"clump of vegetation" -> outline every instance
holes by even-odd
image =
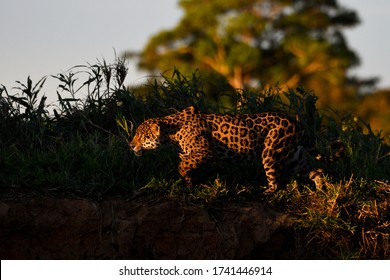
[[[296,214],[293,245],[287,256],[298,258],[379,258],[390,258],[389,234],[390,148],[380,136],[372,131],[369,126],[353,115],[332,111],[321,111],[316,108],[317,96],[300,88],[282,91],[277,86],[237,91],[226,96],[224,90],[211,97],[204,93],[201,73],[197,72],[188,77],[182,75],[178,70],[174,70],[172,76],[162,75],[142,87],[129,89],[123,85],[127,70],[124,60],[118,59],[111,64],[104,61],[91,65],[73,67],[69,72],[55,76],[59,83],[57,91],[58,103],[46,105],[46,97],[41,94],[46,77],[34,84],[29,77],[26,83],[17,82],[16,93],[10,93],[4,86],[0,86],[0,185],[1,199],[12,199],[25,195],[42,195],[79,197],[97,199],[119,194],[128,198],[141,196],[147,199],[163,197],[182,198],[210,207],[232,201],[243,202],[261,200],[271,207]],[[333,139],[340,139],[347,147],[346,157],[337,162],[324,168],[330,175],[323,189],[314,190],[299,178],[294,178],[288,186],[270,197],[262,195],[266,182],[264,175],[257,166],[215,166],[212,174],[204,176],[203,182],[191,189],[185,188],[177,173],[178,156],[168,147],[146,154],[141,158],[137,158],[129,151],[128,142],[138,124],[148,118],[166,115],[189,106],[194,106],[207,113],[229,113],[234,114],[278,111],[299,118],[321,150],[325,150]]]

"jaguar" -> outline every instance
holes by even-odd
[[[314,182],[317,187],[322,185],[323,172],[321,168],[315,168],[311,157],[324,162],[331,162],[341,157],[344,151],[344,145],[339,141],[333,142],[331,146],[335,152],[331,155],[323,155],[310,143],[308,134],[299,120],[281,113],[271,112],[252,114],[231,115],[209,114],[201,113],[193,107],[189,107],[181,111],[164,117],[148,119],[139,125],[132,140],[129,144],[136,156],[141,156],[143,151],[156,149],[165,143],[172,143],[178,148],[180,161],[178,168],[178,172],[184,179],[185,184],[190,187],[193,183],[192,172],[197,169],[203,164],[221,160],[227,160],[236,163],[250,161],[262,162],[268,183],[265,193],[274,193],[281,184],[282,175],[288,171],[306,176]]]

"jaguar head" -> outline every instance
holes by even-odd
[[[160,144],[160,125],[154,120],[148,120],[139,125],[137,129],[134,137],[130,143],[130,148],[132,149],[136,156],[141,156],[143,150],[153,150],[158,148]]]

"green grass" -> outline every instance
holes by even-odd
[[[228,206],[230,202],[260,201],[277,210],[292,213],[296,216],[290,257],[299,258],[366,259],[390,259],[389,235],[390,231],[389,207],[390,179],[390,148],[383,139],[355,116],[316,108],[317,96],[300,88],[283,93],[276,87],[245,90],[240,93],[216,94],[224,99],[219,100],[204,94],[199,73],[195,73],[190,77],[183,77],[177,69],[171,77],[162,76],[140,88],[128,89],[123,86],[126,69],[124,61],[118,58],[112,65],[103,61],[93,65],[78,66],[66,73],[55,76],[58,81],[58,102],[53,106],[46,105],[46,98],[41,93],[45,78],[34,84],[29,77],[25,83],[19,82],[15,93],[10,93],[4,86],[0,86],[0,199],[14,199],[24,195],[89,198],[98,200],[117,195],[126,198],[154,199],[164,197],[186,201],[207,207],[218,204]],[[191,188],[185,188],[177,172],[178,156],[171,147],[163,147],[158,151],[149,152],[137,159],[130,151],[128,145],[136,126],[147,118],[166,115],[191,105],[195,106],[203,112],[230,113],[234,114],[270,111],[280,111],[299,118],[321,151],[327,152],[330,141],[339,139],[346,144],[347,150],[345,157],[329,166],[322,166],[331,177],[327,178],[324,188],[316,190],[299,178],[293,178],[287,187],[270,196],[262,195],[266,185],[264,173],[257,165],[216,165],[201,172],[199,184]],[[242,95],[241,106],[236,108],[237,101]]]

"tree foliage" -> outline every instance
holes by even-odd
[[[191,73],[198,68],[205,78],[210,78],[216,82],[225,79],[233,89],[250,87],[259,83],[278,84],[282,89],[293,88],[302,85],[307,89],[315,91],[320,97],[320,103],[335,106],[340,108],[340,104],[352,104],[363,81],[348,78],[348,70],[360,64],[358,56],[349,46],[342,32],[344,28],[356,26],[359,22],[357,12],[339,5],[338,0],[180,0],[179,5],[185,11],[182,19],[173,29],[161,31],[152,37],[144,48],[138,55],[140,68],[153,72],[163,72],[169,69],[178,68],[183,73]]]
[[[385,90],[379,90],[371,94],[362,96],[360,100],[359,105],[356,109],[356,114],[364,119],[364,121],[368,122],[371,130],[381,132],[381,136],[390,144],[390,90],[383,89]]]

